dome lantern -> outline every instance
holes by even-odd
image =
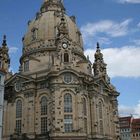
[[[44,2],[40,10],[42,14],[43,13],[49,11],[60,11],[65,12],[65,8],[64,8],[62,0],[44,0]]]

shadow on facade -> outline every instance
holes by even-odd
[[[35,138],[29,138],[26,133],[22,134],[14,133],[14,134],[10,136],[10,140],[51,140],[50,135],[49,137],[49,132],[45,133],[47,134],[43,134],[35,135]]]

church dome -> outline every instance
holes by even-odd
[[[23,39],[23,54],[30,53],[42,47],[46,47],[50,45],[54,46],[55,44],[56,39],[58,38],[59,26],[64,23],[65,27],[66,32],[67,30],[68,37],[71,41],[72,42],[77,45],[82,52],[83,48],[83,43],[82,39],[81,34],[75,22],[75,18],[74,16],[70,17],[65,14],[65,10],[61,1],[59,0],[45,0],[40,10],[41,11],[36,14],[36,18],[33,20],[28,22],[28,30]]]
[[[75,17],[73,16],[69,17],[65,12],[65,9],[61,0],[45,0],[42,5],[40,9],[40,12],[37,13],[35,19],[32,19],[34,20],[28,22],[28,29],[24,37],[23,38],[23,50],[22,55],[20,61],[20,68],[19,70],[25,74],[33,73],[47,69],[48,70],[54,68],[52,67],[56,68],[56,66],[61,66],[61,69],[63,69],[67,66],[71,67],[73,62],[73,67],[80,67],[76,65],[82,65],[82,63],[86,62],[87,64],[87,60],[85,56],[84,56],[82,36],[76,24]],[[86,65],[84,69],[87,67]]]

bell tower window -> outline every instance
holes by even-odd
[[[67,62],[65,63],[69,62],[69,54],[68,53],[64,53],[64,62]]]

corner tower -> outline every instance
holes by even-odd
[[[4,35],[3,38],[2,46],[0,48],[0,67],[6,74],[6,78],[8,78],[10,64],[10,60],[8,51],[9,51],[8,47],[7,46],[6,35]]]
[[[88,58],[86,58],[84,54],[83,43],[81,33],[77,27],[75,17],[66,15],[65,9],[61,0],[45,0],[36,16],[33,20],[28,22],[28,30],[23,39],[23,51],[20,60],[20,71],[14,75],[5,82],[5,108],[4,117],[3,140],[20,140],[24,139],[39,140],[67,140],[65,139],[74,140],[117,140],[119,135],[118,132],[118,120],[117,97],[119,94],[107,78],[106,65],[103,60],[103,55],[100,50],[98,43],[97,46],[97,50],[95,56],[95,62],[92,70],[92,65]],[[92,72],[94,68],[94,75]]]

